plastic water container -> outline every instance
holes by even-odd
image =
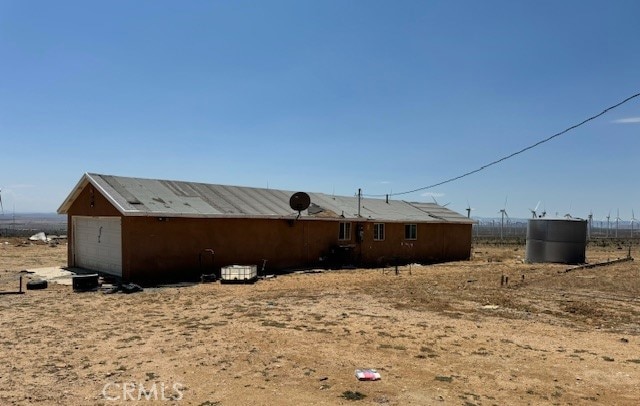
[[[257,279],[257,265],[232,265],[221,268],[221,281],[251,281]]]

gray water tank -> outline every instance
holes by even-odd
[[[580,219],[555,219],[537,218],[528,220],[526,244],[526,254],[525,261],[531,263],[545,263],[549,262],[574,264],[585,263],[585,257],[587,237],[587,221]]]

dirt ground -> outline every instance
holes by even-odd
[[[188,286],[155,288],[134,294],[73,293],[70,286],[51,284],[48,289],[17,295],[0,295],[0,404],[108,405],[125,403],[197,405],[363,404],[386,405],[493,405],[582,404],[640,405],[640,267],[637,261],[567,272],[564,264],[523,264],[524,246],[474,246],[472,260],[428,266],[402,267],[398,276],[393,269],[330,271],[279,276],[249,285],[196,284]],[[0,291],[17,290],[19,270],[66,264],[66,246],[31,245],[0,238]],[[587,257],[591,263],[626,256],[626,248],[613,246],[588,248]],[[354,369],[375,367],[383,378],[374,382],[356,381]],[[640,249],[634,248],[631,256],[640,259]],[[510,278],[507,285],[501,286],[502,276]]]

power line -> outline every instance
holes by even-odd
[[[535,143],[503,157],[482,166],[476,169],[434,184],[407,191],[387,194],[367,195],[365,196],[372,197],[397,196],[412,193],[429,189],[449,183],[471,175],[479,172],[488,168],[534,148],[581,126],[597,118],[618,107],[639,96],[640,96],[640,93],[636,93],[620,102],[605,109],[601,112],[563,130]]]

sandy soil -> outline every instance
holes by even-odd
[[[48,289],[19,295],[0,295],[0,404],[106,405],[123,403],[205,405],[345,404],[410,405],[604,404],[633,405],[640,404],[640,273],[638,263],[631,261],[603,267],[565,272],[567,266],[552,264],[523,264],[524,247],[475,246],[472,261],[401,268],[398,276],[391,270],[356,270],[286,275],[249,285],[196,284],[191,286],[156,288],[135,294],[72,293],[71,287],[52,284]],[[20,269],[66,264],[66,246],[3,244],[0,239],[0,291],[15,290]],[[590,263],[626,255],[626,249],[611,246],[588,248]],[[358,382],[353,375],[357,368],[377,368],[383,378],[378,382]],[[501,286],[501,276],[509,276],[509,285]]]

